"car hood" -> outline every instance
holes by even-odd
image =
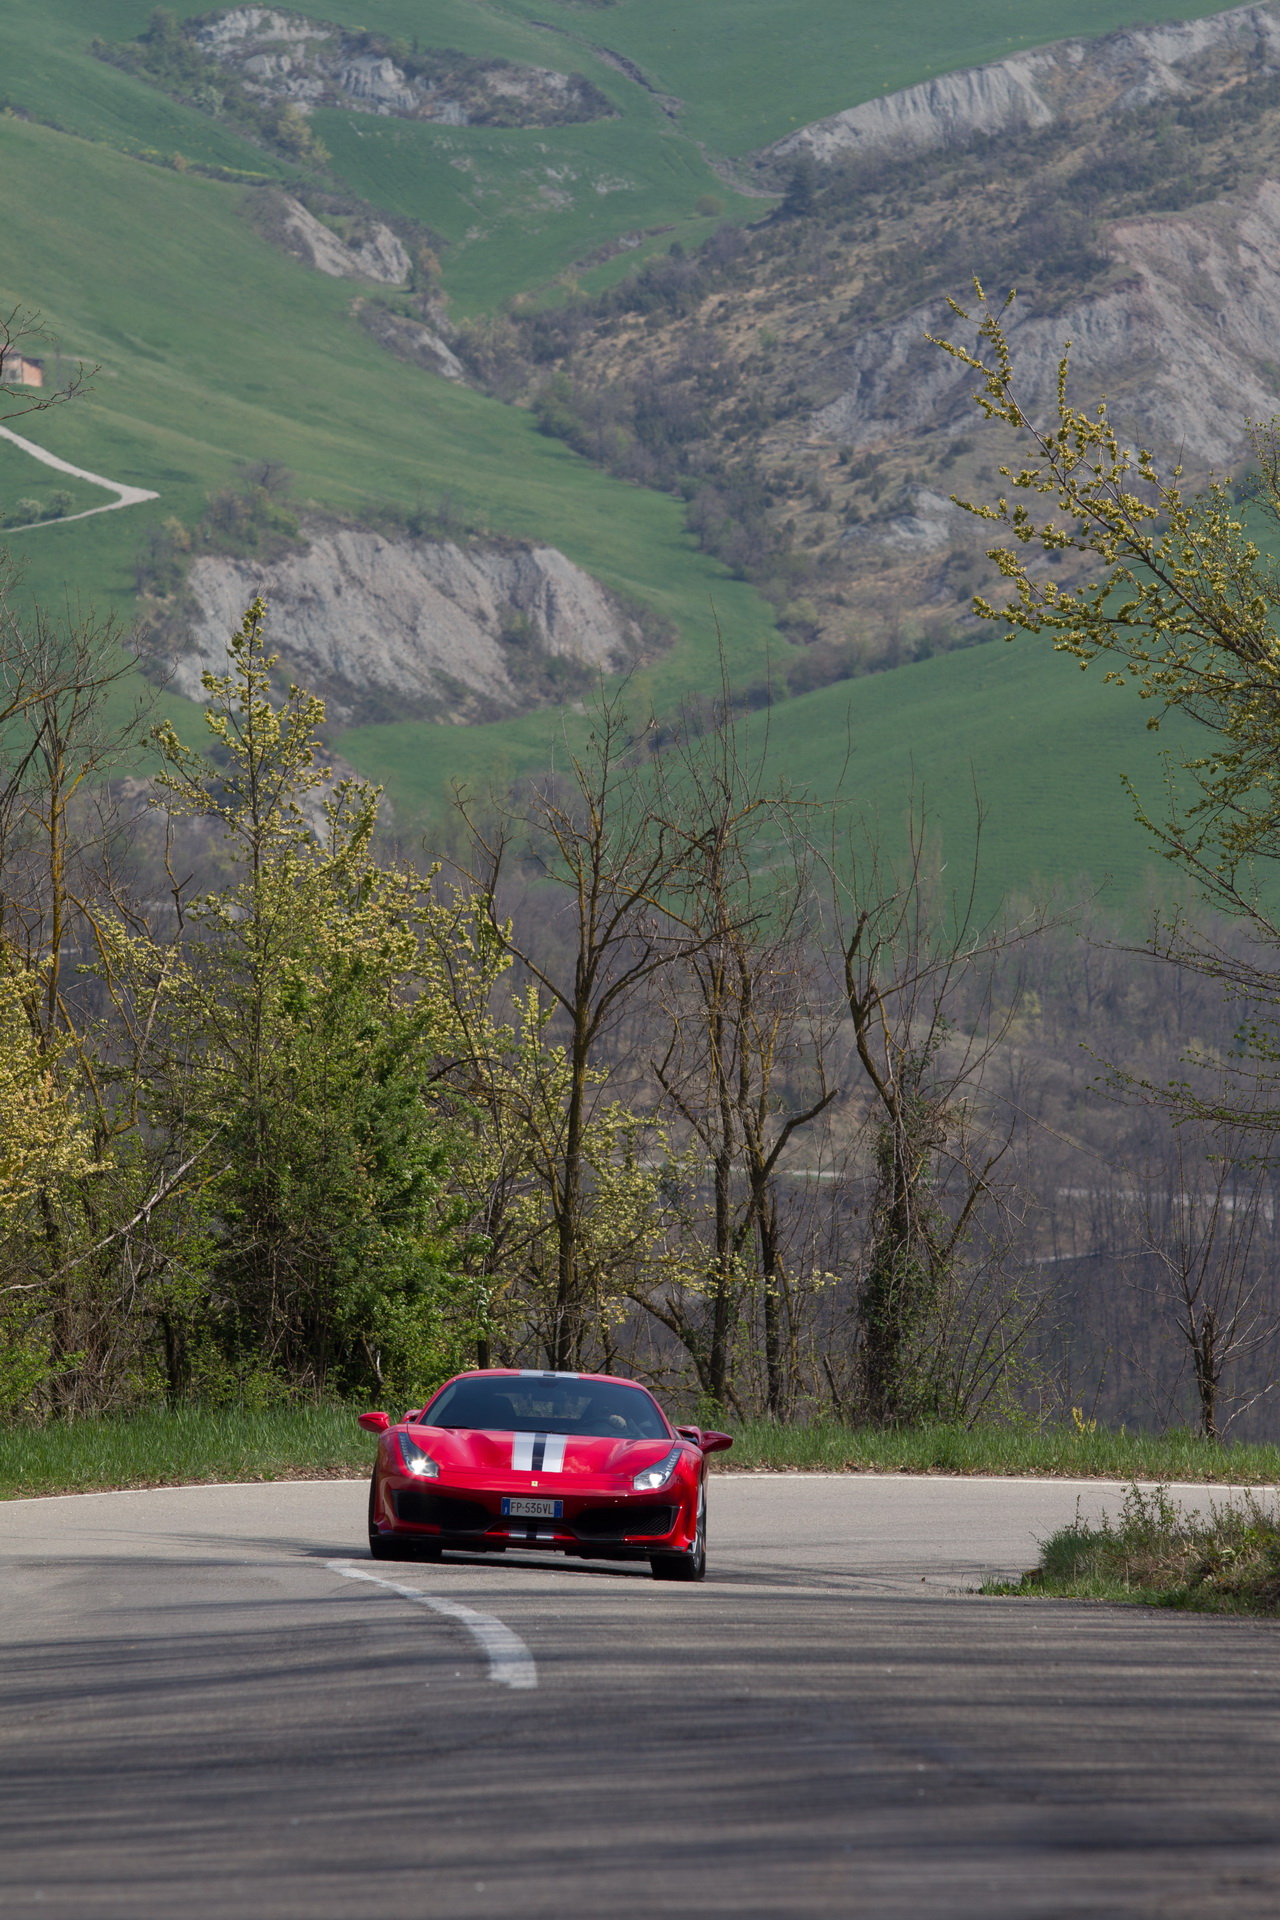
[[[415,1424],[411,1429],[413,1439],[434,1457],[445,1472],[527,1476],[589,1476],[595,1478],[629,1477],[666,1456],[677,1442],[669,1438],[641,1439],[571,1436],[542,1433],[439,1428]]]

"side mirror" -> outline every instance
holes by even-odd
[[[732,1436],[714,1431],[709,1430],[702,1432],[699,1443],[704,1454],[730,1449],[734,1443]]]
[[[683,1437],[690,1440],[696,1445],[700,1445],[702,1440],[702,1430],[695,1426],[677,1426],[675,1431]]]
[[[381,1434],[387,1432],[391,1424],[390,1416],[384,1411],[371,1411],[358,1416],[358,1425],[363,1429],[372,1433]]]

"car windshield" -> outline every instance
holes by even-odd
[[[446,1387],[422,1412],[424,1425],[495,1431],[552,1432],[560,1434],[631,1439],[657,1439],[669,1437],[670,1430],[659,1408],[645,1390],[627,1384],[507,1375],[463,1378]]]

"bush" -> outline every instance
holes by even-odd
[[[1209,1517],[1184,1513],[1171,1502],[1164,1486],[1145,1493],[1136,1483],[1129,1487],[1118,1520],[1087,1525],[1079,1519],[1044,1542],[1039,1566],[1025,1575],[1016,1588],[1002,1590],[1056,1597],[1118,1598],[1192,1610],[1275,1615],[1280,1612],[1280,1518],[1254,1494],[1210,1507]]]

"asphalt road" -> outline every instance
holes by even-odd
[[[1280,1915],[1280,1674],[1276,1624],[1086,1605],[987,1600],[967,1592],[983,1574],[1031,1565],[1037,1538],[1074,1513],[1118,1501],[1118,1489],[1064,1483],[717,1475],[712,1490],[710,1577],[701,1588],[653,1583],[643,1571],[540,1560],[374,1565],[364,1550],[364,1485],[303,1483],[91,1496],[0,1505],[0,1913],[13,1920],[369,1920],[384,1913],[447,1920],[649,1920],[652,1915],[893,1920],[1131,1920]]]

